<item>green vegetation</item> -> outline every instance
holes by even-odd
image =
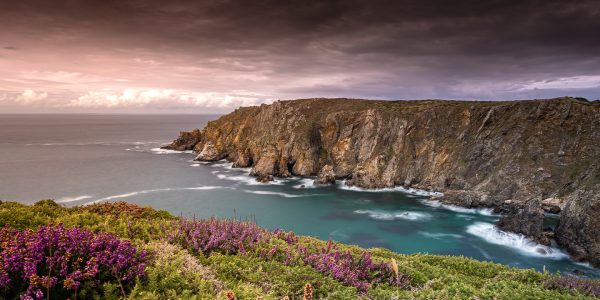
[[[469,259],[464,257],[417,254],[404,256],[382,248],[365,249],[355,246],[333,243],[280,231],[268,232],[252,224],[230,220],[182,220],[166,212],[124,203],[106,203],[83,207],[65,208],[50,200],[45,200],[29,206],[13,202],[0,202],[0,227],[7,226],[18,230],[35,229],[41,226],[63,224],[66,229],[76,227],[96,233],[111,233],[149,254],[144,274],[133,281],[126,290],[128,299],[234,299],[234,295],[239,299],[302,299],[308,292],[315,299],[516,299],[591,299],[598,291],[598,282],[583,281]],[[122,298],[117,286],[104,284],[103,298]]]

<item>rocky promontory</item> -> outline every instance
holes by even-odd
[[[317,176],[318,184],[328,184],[337,179],[364,188],[377,188],[400,186],[443,192],[440,201],[466,207],[491,207],[506,216],[499,223],[504,229],[521,233],[547,244],[553,237],[577,259],[590,261],[600,267],[600,104],[566,97],[557,99],[493,102],[426,100],[412,101],[381,101],[346,99],[307,99],[277,102],[267,105],[240,108],[207,124],[204,129],[184,133],[167,148],[178,150],[195,150],[197,160],[210,161],[225,159],[233,162],[235,167],[252,167],[251,174],[266,182],[273,177],[304,176]],[[559,226],[550,234],[542,228],[544,213],[560,214]]]

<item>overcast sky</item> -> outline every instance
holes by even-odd
[[[390,1],[359,0],[321,1],[236,1],[64,0],[0,1],[0,112],[226,112],[238,106],[253,105],[274,100],[316,97],[343,97],[377,99],[480,99],[487,100],[545,98],[569,95],[600,99],[600,1],[493,1],[434,1],[430,0]]]

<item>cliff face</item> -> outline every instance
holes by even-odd
[[[545,241],[539,220],[543,215],[543,210],[555,212],[562,209],[560,225],[555,233],[556,239],[578,258],[590,260],[600,266],[600,218],[594,216],[600,212],[600,105],[567,98],[559,99],[503,102],[417,101],[380,101],[337,99],[310,99],[278,102],[258,107],[243,107],[210,123],[202,130],[182,134],[169,148],[181,150],[195,149],[199,160],[229,159],[238,167],[253,167],[252,174],[267,181],[269,176],[314,175],[347,179],[347,184],[368,188],[377,188],[399,185],[443,192],[442,201],[468,207],[494,207],[503,212],[524,217],[527,227],[510,220],[504,222],[506,229],[524,233],[540,241]]]

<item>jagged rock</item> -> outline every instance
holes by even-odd
[[[267,175],[273,175],[277,174],[278,166],[278,155],[274,148],[269,148],[264,150],[256,164],[251,171],[250,175],[259,177],[263,177]]]
[[[505,215],[501,218],[497,224],[499,228],[506,231],[510,231],[523,234],[533,239],[542,244],[549,245],[550,241],[544,233],[543,228],[544,213],[540,200],[532,200],[525,202],[513,202],[505,203]]]
[[[250,167],[252,164],[252,159],[248,153],[242,152],[238,152],[234,160],[232,167],[237,168],[243,168]]]
[[[561,212],[561,211],[564,207],[564,203],[558,198],[547,198],[543,200],[542,201],[542,208],[547,212],[556,214]]]
[[[266,183],[273,181],[274,181],[274,177],[271,175],[267,175],[261,174],[256,177],[256,180],[257,182]]]
[[[560,226],[555,233],[557,241],[576,256],[593,260],[600,255],[599,226],[592,216],[600,214],[600,207],[589,204],[599,199],[600,183],[600,104],[566,97],[556,99],[502,102],[418,101],[381,101],[338,99],[307,99],[276,102],[270,105],[243,107],[208,124],[205,128],[194,134],[183,134],[172,145],[186,150],[197,140],[193,150],[200,154],[210,144],[215,145],[211,158],[226,158],[239,166],[253,166],[253,176],[314,176],[326,165],[331,165],[337,178],[348,178],[347,184],[365,188],[379,188],[399,185],[444,192],[440,201],[470,207],[491,207],[511,213],[511,204],[503,204],[508,199],[526,203],[541,194],[545,198],[559,194],[562,201]],[[525,230],[529,225],[537,228],[538,218],[532,218],[515,228],[525,233],[538,234],[537,230]],[[542,210],[556,211],[556,206],[545,204]],[[577,191],[586,191],[586,197],[576,197]]]
[[[330,165],[325,165],[320,171],[317,177],[314,181],[314,184],[322,186],[327,185],[335,184],[336,180],[334,171],[332,166]]]
[[[579,190],[570,196],[564,209],[561,213],[559,225],[556,230],[556,239],[559,245],[566,247],[570,254],[577,260],[587,260],[596,267],[600,267],[600,220],[599,216],[600,206],[600,182],[593,187],[599,189]]]
[[[487,201],[487,194],[475,191],[459,190],[450,190],[445,192],[442,196],[436,197],[436,199],[445,203],[470,208],[488,207],[491,205]]]
[[[195,158],[196,161],[215,161],[219,160],[223,158],[223,156],[216,148],[212,143],[205,143],[204,146],[202,150]]]
[[[196,129],[191,132],[180,132],[180,136],[174,141],[171,144],[161,147],[161,149],[175,150],[178,151],[192,150],[196,144],[200,141],[201,137],[201,133],[199,129]]]

